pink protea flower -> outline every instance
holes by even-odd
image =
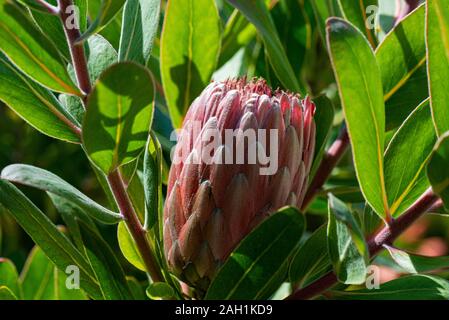
[[[175,151],[169,179],[166,204],[164,210],[164,239],[165,253],[171,269],[184,281],[198,288],[205,289],[218,268],[243,238],[262,220],[278,209],[286,205],[301,206],[305,194],[314,151],[315,139],[315,125],[313,119],[315,107],[308,97],[301,101],[298,95],[279,91],[273,92],[263,80],[247,81],[243,79],[211,83],[192,104],[185,118]]]

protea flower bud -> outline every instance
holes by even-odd
[[[298,95],[270,89],[263,80],[247,81],[243,79],[211,83],[191,105],[179,134],[169,178],[166,204],[164,210],[164,231],[165,253],[172,271],[184,281],[200,289],[205,290],[216,271],[242,239],[262,220],[278,209],[286,205],[301,206],[305,193],[314,152],[315,136],[315,125],[313,119],[315,107],[310,99],[300,100]]]

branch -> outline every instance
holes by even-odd
[[[123,180],[117,168],[117,170],[108,175],[108,180],[120,211],[124,218],[128,228],[138,249],[147,270],[154,282],[160,282],[164,281],[162,274],[154,256],[146,236],[146,232],[143,228],[134,209],[130,199],[123,184]]]
[[[69,7],[74,5],[72,0],[58,0],[59,8],[59,15],[63,25],[72,59],[72,63],[74,68],[79,88],[81,89],[84,95],[84,102],[86,102],[86,96],[91,92],[92,88],[89,75],[86,56],[84,50],[83,43],[77,43],[77,39],[81,36],[80,34],[80,30],[77,28],[68,24],[69,19],[72,19],[74,14]],[[79,21],[77,24],[79,25]]]
[[[158,282],[165,281],[157,263],[146,235],[146,231],[143,228],[140,222],[125,188],[124,183],[119,171],[116,170],[107,176],[113,194],[121,213],[125,219],[125,222],[148,272],[153,281]],[[77,40],[80,36],[80,30],[76,28],[72,28],[67,23],[68,19],[72,19],[69,7],[73,5],[73,0],[58,0],[59,10],[59,15],[62,22],[71,54],[72,61],[79,87],[84,92],[84,103],[86,104],[87,96],[91,93],[92,89],[83,43],[77,43]]]
[[[303,211],[306,209],[319,192],[330,175],[335,167],[341,159],[347,149],[349,145],[349,136],[346,127],[343,127],[337,140],[334,142],[325,155],[309,187],[303,202],[301,209]]]
[[[386,226],[369,239],[367,241],[368,246],[371,258],[377,255],[382,250],[384,245],[390,245],[407,229],[419,218],[425,213],[439,205],[439,200],[438,196],[434,194],[430,187],[412,206],[397,219],[392,221],[390,225]],[[299,300],[310,299],[324,292],[334,286],[338,281],[336,275],[332,272],[330,272],[308,286],[298,290],[288,297],[287,300]]]

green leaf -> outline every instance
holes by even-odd
[[[162,217],[160,217],[162,206],[162,164],[163,158],[161,146],[155,135],[152,132],[145,150],[143,174],[143,179],[145,194],[145,204],[146,208],[145,227],[146,230],[154,229],[155,234],[160,243],[162,243]]]
[[[303,72],[303,66],[306,60],[306,56],[307,50],[311,50],[312,44],[312,32],[308,15],[307,14],[304,2],[305,1],[291,0],[278,1],[280,2],[271,10],[271,15],[273,19],[282,44],[296,77],[301,81]]]
[[[28,123],[41,132],[51,137],[78,144],[80,140],[78,136],[80,129],[75,125],[76,121],[62,106],[52,93],[46,89],[41,87],[25,75],[9,62],[6,57],[0,53],[0,100],[2,101]]]
[[[341,292],[333,292],[333,297],[340,300],[449,300],[449,283],[444,279],[432,276],[422,275],[413,275],[390,281],[381,285],[379,289],[369,289]]]
[[[427,175],[430,182],[432,186],[433,191],[440,196],[444,203],[446,209],[449,209],[449,141],[449,132],[447,132],[439,139],[436,145],[428,165],[427,168]]]
[[[20,286],[18,280],[18,275],[17,270],[14,264],[8,259],[0,258],[0,287],[5,287],[9,288],[16,297],[21,297],[21,291]]]
[[[39,245],[51,261],[61,270],[66,270],[67,266],[72,265],[79,267],[80,273],[80,284],[82,289],[94,299],[102,299],[103,296],[98,285],[97,280],[90,265],[83,256],[72,244],[42,212],[20,191],[12,184],[4,180],[0,180],[0,204],[4,206],[34,241],[38,245]]]
[[[386,127],[388,131],[399,126],[418,105],[429,96],[428,91],[426,69],[426,52],[424,31],[425,13],[425,7],[421,6],[410,14],[395,27],[384,39],[376,50],[376,56],[381,74],[386,105]]]
[[[327,226],[324,225],[319,228],[310,236],[293,257],[289,272],[289,278],[291,282],[296,284],[300,287],[303,287],[317,279],[326,273],[331,271],[332,267],[327,248]]]
[[[69,289],[66,284],[69,274],[57,269],[40,248],[36,246],[31,251],[26,261],[20,277],[20,281],[25,301],[26,300],[86,300],[87,298],[84,292],[79,289]]]
[[[426,23],[427,21],[426,34],[428,62],[428,73],[432,112],[438,136],[440,136],[449,130],[449,83],[447,80],[449,77],[449,8],[446,1],[438,0],[429,0],[426,2],[427,8]]]
[[[17,2],[25,6],[26,6],[35,11],[45,13],[46,15],[50,15],[49,11],[35,0],[17,0]],[[53,0],[47,1],[48,3],[55,4],[55,1]]]
[[[362,31],[373,48],[376,48],[377,44],[377,40],[375,32],[375,17],[369,19],[368,14],[373,7],[378,7],[378,0],[338,0],[338,2],[344,18],[350,22],[361,31]],[[372,23],[372,26],[369,24]]]
[[[217,300],[233,300],[266,299],[281,285],[287,271],[287,264],[298,244],[305,228],[305,221],[303,216],[294,208],[287,207],[274,214],[263,222],[244,239],[229,257],[212,282],[206,295],[206,299]]]
[[[327,233],[328,252],[336,274],[340,282],[347,284],[360,284],[365,282],[367,272],[368,250],[363,233],[354,218],[348,207],[340,200],[329,193],[329,219]]]
[[[128,0],[126,3],[123,14],[123,19],[119,55],[119,61],[133,61],[145,65],[151,54],[153,43],[157,34],[159,25],[160,7],[160,0]]]
[[[268,10],[263,0],[228,0],[228,2],[241,11],[241,12],[256,28],[265,45],[266,50],[271,64],[277,76],[285,88],[297,93],[302,93],[301,89],[295,74],[290,64],[278,35],[276,28]]]
[[[133,277],[127,277],[128,286],[129,286],[134,299],[135,300],[147,300],[147,297],[145,291],[143,287],[139,282],[138,280],[137,280]]]
[[[0,286],[0,301],[3,300],[7,301],[10,300],[18,300],[16,295],[12,292],[12,290],[5,286]]]
[[[445,269],[449,268],[449,257],[431,257],[419,255],[412,254],[402,250],[392,247],[388,246],[384,246],[389,252],[394,261],[402,268],[406,271],[413,274],[424,273],[441,269]]]
[[[326,42],[326,22],[328,18],[340,16],[340,12],[337,0],[327,0],[325,1],[315,0],[310,1],[318,27],[319,32],[324,42]]]
[[[132,300],[132,295],[123,270],[117,258],[112,250],[105,240],[103,239],[86,224],[80,221],[80,228],[88,258],[97,277],[100,286],[106,300]]]
[[[84,251],[84,245],[82,240],[81,233],[79,227],[78,221],[81,220],[88,224],[92,228],[96,231],[99,232],[95,224],[91,218],[87,215],[85,211],[66,199],[51,193],[47,192],[50,198],[61,217],[64,222],[65,227],[67,227],[68,233],[73,242],[79,250],[83,253]]]
[[[1,178],[15,183],[35,188],[55,194],[75,204],[85,211],[88,214],[102,223],[113,224],[122,220],[121,215],[113,212],[103,207],[91,199],[59,177],[48,171],[33,166],[18,164],[5,167],[1,173]]]
[[[349,23],[339,18],[330,18],[328,22],[328,45],[336,79],[350,137],[356,171],[361,190],[366,200],[383,219],[389,219],[389,211],[385,188],[383,162],[385,126],[385,110],[382,87],[379,70],[374,54],[369,44],[360,32]]]
[[[166,283],[164,282],[158,282],[154,283],[151,283],[148,288],[147,287],[146,293],[149,298],[153,300],[164,300],[171,299],[176,296],[175,295],[173,288]]]
[[[104,173],[108,174],[122,165],[130,162],[137,158],[143,150],[146,143],[153,116],[154,86],[152,77],[148,70],[134,63],[124,62],[112,66],[103,73],[98,80],[89,98],[86,114],[83,125],[83,140],[86,151],[90,158]]]
[[[89,3],[89,12],[96,12],[96,17],[94,21],[90,25],[86,32],[82,35],[79,41],[83,41],[94,34],[99,32],[109,24],[123,7],[126,1],[127,0],[90,0]]]
[[[162,81],[171,119],[175,128],[181,127],[183,119],[191,103],[201,92],[210,80],[212,75],[215,70],[218,58],[221,40],[220,35],[220,20],[214,0],[169,0],[165,13],[165,19],[161,39],[161,71]]]
[[[146,271],[146,268],[142,259],[138,251],[130,233],[125,223],[121,222],[118,227],[117,234],[118,240],[121,251],[126,259],[134,266],[138,269],[142,271]]]
[[[429,183],[426,178],[425,169],[436,141],[436,136],[432,120],[429,100],[426,100],[412,113],[398,130],[387,148],[385,155],[385,182],[388,198],[388,202],[393,216],[398,216],[418,199],[421,194],[429,187]]]
[[[65,34],[64,29],[59,16],[50,14],[47,12],[40,10],[35,10],[36,6],[42,8],[40,5],[36,5],[36,2],[33,0],[28,0],[26,4],[29,8],[34,10],[28,10],[33,22],[39,27],[40,31],[48,37],[55,46],[58,51],[65,60],[66,61],[70,61],[70,53]],[[51,0],[46,2],[48,2],[56,7],[57,5],[57,0]]]
[[[25,13],[14,3],[8,0],[0,0],[0,50],[4,52],[15,65],[24,72],[39,83],[54,91],[66,93],[74,95],[81,95],[78,89],[68,75],[65,65],[53,43],[42,33],[37,28]]]
[[[236,9],[233,13],[229,18],[224,28],[223,33],[221,50],[218,65],[220,67],[230,60],[240,49],[248,44],[257,35],[257,31],[254,25],[250,24],[246,18]]]
[[[313,164],[310,176],[314,176],[320,164],[325,150],[326,144],[330,136],[334,118],[334,107],[332,101],[325,96],[326,95],[321,95],[313,100],[316,106],[316,110],[315,114],[314,119],[316,126],[316,139],[315,152]]]

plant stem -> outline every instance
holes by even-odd
[[[162,282],[164,279],[154,256],[146,236],[146,232],[143,228],[140,222],[129,197],[127,194],[121,175],[118,169],[108,175],[108,180],[120,211],[124,218],[128,228],[138,249],[147,270],[154,282]]]
[[[134,241],[148,273],[154,282],[158,282],[165,281],[157,263],[148,240],[146,236],[146,232],[140,222],[125,188],[122,176],[120,174],[119,170],[116,170],[109,174],[107,178],[113,194],[122,215]],[[76,42],[80,37],[80,30],[76,28],[70,28],[66,23],[67,19],[70,18],[68,7],[74,4],[72,0],[58,0],[59,10],[59,15],[63,25],[71,54],[71,57],[79,87],[84,93],[84,102],[86,105],[87,96],[91,93],[92,89],[83,43]]]
[[[332,145],[329,149],[324,156],[318,169],[309,187],[303,202],[301,209],[303,211],[306,209],[319,192],[326,181],[329,177],[335,167],[341,159],[347,149],[349,145],[349,136],[346,127],[343,127],[338,138]]]
[[[438,196],[436,196],[430,187],[412,206],[397,219],[392,221],[390,225],[385,226],[367,241],[368,246],[371,258],[378,254],[384,247],[384,245],[392,245],[395,240],[419,218],[430,209],[433,209],[439,202]],[[306,287],[299,289],[287,298],[289,300],[299,300],[310,299],[320,294],[334,286],[338,281],[336,276],[332,271]]]
[[[48,13],[52,14],[53,15],[58,15],[59,13],[59,12],[58,8],[50,4],[44,0],[35,0],[40,6],[48,11]]]
[[[83,43],[77,43],[77,39],[79,39],[81,35],[79,29],[68,25],[67,21],[72,18],[71,15],[72,14],[68,8],[73,5],[73,0],[58,0],[59,8],[59,15],[61,19],[66,36],[77,81],[80,88],[84,95],[84,102],[86,102],[87,95],[91,92],[92,88],[88,71],[86,55],[85,55]]]

